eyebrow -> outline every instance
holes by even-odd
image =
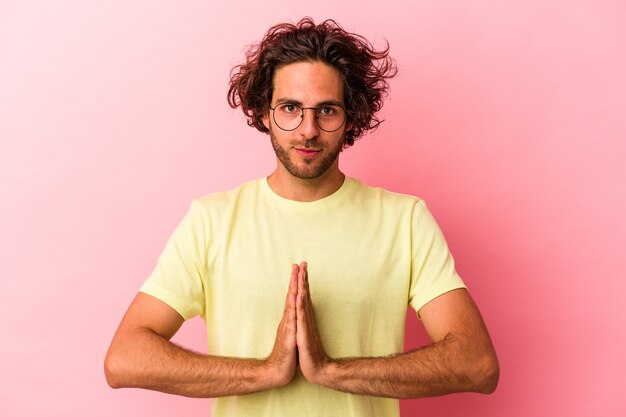
[[[303,103],[301,101],[287,97],[282,97],[277,99],[276,103],[279,104],[294,104],[303,107]],[[318,104],[314,107],[317,107],[325,105],[337,105],[342,107],[345,106],[342,102],[335,100],[330,99],[332,100],[326,100],[316,103]]]

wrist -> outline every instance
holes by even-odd
[[[264,389],[271,389],[281,387],[289,383],[295,373],[295,367],[291,373],[284,372],[286,371],[280,367],[276,366],[275,362],[268,358],[261,362],[259,367],[260,371],[259,376],[259,382],[264,385]]]
[[[313,383],[330,388],[334,387],[337,375],[338,366],[338,362],[332,358],[328,358],[323,361],[318,371],[315,376]]]

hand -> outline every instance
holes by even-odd
[[[296,329],[296,301],[298,285],[298,278],[299,268],[295,263],[292,267],[292,273],[282,319],[279,324],[273,349],[269,357],[264,361],[269,370],[270,377],[274,382],[275,386],[282,386],[288,384],[294,376],[297,362]]]
[[[330,363],[331,359],[326,353],[323,347],[315,319],[309,290],[308,275],[308,267],[306,262],[302,262],[299,268],[298,279],[296,312],[297,318],[297,344],[299,355],[299,364],[303,374],[307,380],[313,383],[322,384],[327,377],[326,373],[327,367]]]

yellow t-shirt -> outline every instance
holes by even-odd
[[[208,351],[213,355],[246,358],[266,358],[271,351],[282,314],[293,262],[308,261],[310,290],[322,342],[329,356],[337,358],[382,356],[402,352],[407,305],[417,311],[430,300],[448,291],[465,286],[454,269],[454,262],[439,228],[422,200],[416,197],[368,187],[357,180],[347,177],[340,189],[328,197],[312,202],[297,202],[283,198],[272,191],[265,178],[249,182],[231,191],[210,194],[193,201],[187,214],[171,236],[153,272],[140,290],[167,303],[186,319],[200,314],[206,322],[208,337]],[[348,394],[309,383],[298,370],[293,380],[285,387],[252,394],[212,399],[212,416],[272,416],[399,416],[398,400]]]

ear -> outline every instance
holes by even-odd
[[[353,127],[353,123],[348,121],[347,120],[346,125],[345,132],[351,131]]]

